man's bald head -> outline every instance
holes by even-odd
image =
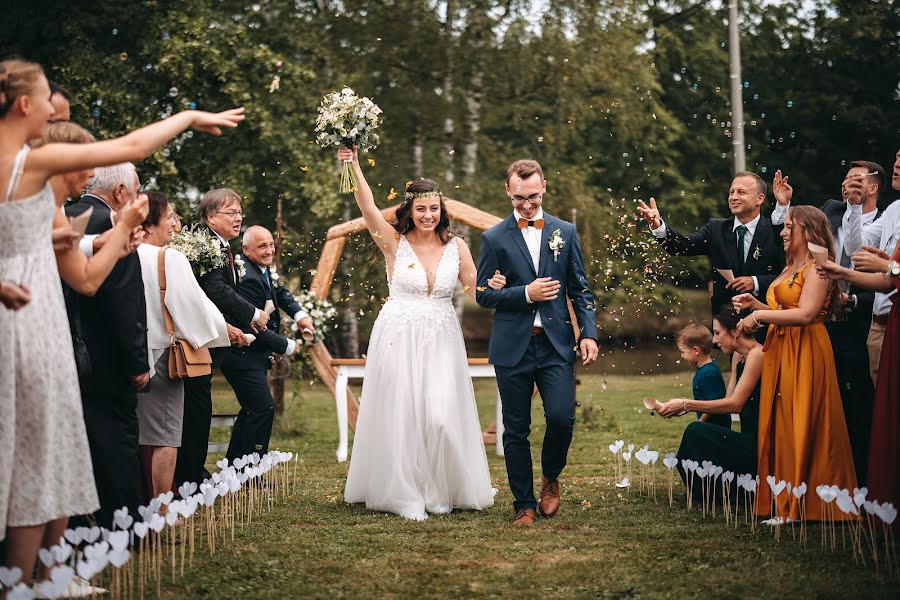
[[[274,257],[275,249],[273,236],[269,230],[257,224],[246,229],[243,235],[242,242],[243,253],[250,261],[259,266],[267,267],[272,264]]]

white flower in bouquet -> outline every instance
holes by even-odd
[[[169,246],[183,253],[190,263],[195,274],[199,277],[224,266],[229,262],[220,242],[206,227],[195,225],[185,228],[173,238]]]
[[[333,92],[326,95],[321,102],[315,128],[317,143],[324,148],[337,147],[358,148],[362,153],[375,148],[379,143],[378,135],[373,131],[380,126],[382,110],[368,98],[358,96],[352,89],[345,87],[339,92]],[[345,162],[342,168],[341,183],[341,193],[349,193],[355,191],[357,187],[356,177],[349,162]]]

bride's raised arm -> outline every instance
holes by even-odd
[[[357,181],[357,188],[354,193],[356,201],[360,209],[368,230],[374,239],[379,248],[386,257],[391,257],[395,255],[398,242],[395,229],[385,218],[380,209],[376,206],[372,191],[362,172],[356,149],[341,148],[338,152],[338,159],[344,161],[352,159],[352,163]]]

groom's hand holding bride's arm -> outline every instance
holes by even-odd
[[[393,256],[396,251],[398,240],[395,229],[386,219],[376,204],[372,191],[364,176],[359,162],[357,148],[352,149],[341,147],[336,156],[341,162],[352,161],[353,168],[357,179],[357,188],[354,192],[355,198],[366,224],[367,228],[381,251],[387,256]]]

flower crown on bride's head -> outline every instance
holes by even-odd
[[[443,194],[441,190],[433,190],[418,192],[414,192],[406,191],[404,195],[407,201],[413,200],[415,198],[438,197],[443,198]]]

